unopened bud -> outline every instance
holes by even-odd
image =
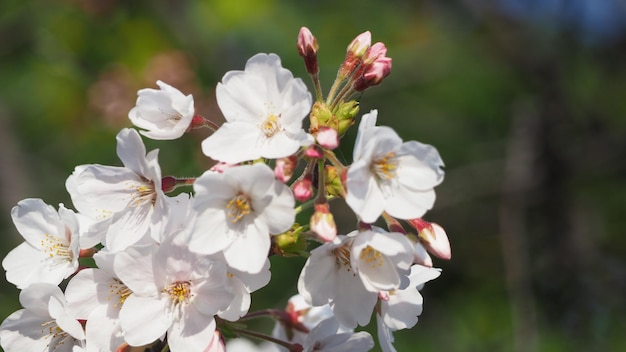
[[[161,179],[161,188],[164,193],[167,193],[172,191],[176,188],[177,184],[177,179],[174,177],[170,176],[166,176]]]
[[[385,301],[389,301],[390,300],[390,296],[388,291],[379,291],[378,296],[379,300]]]
[[[438,224],[425,221],[421,219],[412,219],[407,221],[418,231],[420,241],[429,252],[439,258],[447,260],[451,259],[451,247],[445,230]]]
[[[347,130],[350,127],[354,124],[355,118],[359,111],[359,102],[355,100],[351,100],[340,103],[336,113],[336,117],[338,121],[337,130],[339,136],[342,136]]]
[[[332,242],[337,236],[337,230],[333,215],[330,211],[329,206],[327,203],[315,204],[315,211],[310,220],[310,229],[317,234],[320,239],[325,242]]]
[[[325,187],[327,195],[337,197],[344,197],[345,193],[339,176],[336,167],[330,165],[326,165],[325,168],[326,175],[325,178]]]
[[[281,234],[272,236],[273,245],[272,248],[272,253],[283,256],[301,256],[305,251],[307,246],[306,237],[302,235],[304,228],[298,224],[294,224],[290,230]]]
[[[363,91],[368,88],[379,84],[385,78],[390,74],[391,70],[392,62],[392,58],[384,57],[380,58],[365,68],[363,75],[354,82],[353,87],[356,91]]]
[[[297,158],[294,156],[289,156],[291,157],[281,158],[276,160],[276,164],[274,170],[274,174],[276,178],[280,181],[284,183],[288,182],[291,178],[297,164]]]
[[[386,57],[387,49],[383,43],[381,42],[377,42],[369,48],[364,58],[363,59],[363,63],[364,65],[368,65],[374,62],[380,58]]]
[[[314,191],[313,190],[312,180],[310,176],[306,176],[301,179],[295,182],[293,186],[293,191],[295,199],[301,202],[303,202],[309,199],[313,196]]]
[[[322,159],[323,157],[323,153],[319,148],[314,145],[311,145],[305,149],[304,154],[307,157],[311,159]]]
[[[327,149],[331,150],[337,148],[339,145],[339,140],[337,130],[329,127],[322,127],[316,135],[316,139],[319,145]]]
[[[300,56],[304,59],[307,72],[312,75],[315,75],[319,73],[319,68],[317,58],[317,52],[319,47],[316,38],[312,34],[308,28],[302,27],[298,35],[297,44],[298,52]]]
[[[333,114],[329,107],[325,103],[317,101],[319,102],[315,102],[312,108],[310,116],[310,133],[315,134],[323,126],[329,126],[329,125],[333,119]]]
[[[350,53],[356,57],[360,58],[364,56],[370,48],[371,44],[371,32],[367,31],[360,34],[349,44],[347,48],[347,52]]]

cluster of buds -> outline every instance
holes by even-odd
[[[296,45],[315,88],[315,102],[305,83],[283,67],[276,54],[258,54],[249,59],[244,70],[227,72],[216,87],[216,100],[226,120],[221,126],[197,113],[192,97],[158,80],[159,89],[142,89],[128,119],[141,131],[127,127],[117,134],[117,153],[123,166],[79,165],[67,179],[66,187],[75,209],[55,208],[36,198],[22,200],[10,212],[16,229],[26,240],[1,261],[8,281],[18,286],[23,307],[9,316],[0,324],[0,344],[5,351],[128,351],[135,347],[177,352],[332,351],[368,351],[375,345],[370,333],[354,331],[376,317],[381,350],[394,351],[392,331],[413,328],[422,310],[421,287],[440,275],[428,253],[443,259],[450,259],[450,245],[443,227],[422,219],[435,202],[434,188],[443,181],[443,163],[435,147],[414,141],[404,142],[391,127],[377,125],[378,110],[361,115],[351,164],[345,165],[334,153],[347,129],[355,123],[360,106],[354,95],[380,83],[392,70],[384,43],[371,44],[371,33],[362,33],[349,44],[345,58],[327,95],[322,91],[319,79],[318,42],[308,28],[301,28]],[[203,153],[218,163],[197,177],[162,176],[157,149],[147,152],[141,136],[162,140],[176,139],[199,127],[211,131],[201,145]],[[298,291],[285,309],[268,309],[249,312],[253,293],[271,281],[270,256],[302,256],[308,258],[295,285]],[[355,215],[356,230],[339,235],[331,207],[332,201],[345,202]],[[277,323],[271,335],[248,329],[246,321],[260,317],[273,318]],[[251,344],[245,337],[266,340],[262,345]],[[374,225],[382,216],[387,229]],[[404,231],[403,222],[409,225],[416,233]],[[93,266],[84,266],[86,256],[92,259]],[[309,117],[309,129],[305,130],[302,123]],[[171,195],[178,187],[188,190]]]

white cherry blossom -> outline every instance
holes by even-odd
[[[379,290],[399,289],[404,282],[413,258],[411,244],[401,233],[384,233],[378,230],[355,231],[345,236],[341,235],[333,242],[326,243],[313,250],[303,268],[298,281],[298,291],[313,307],[329,304],[338,320],[348,328],[367,325],[376,302]]]
[[[5,319],[0,326],[0,344],[5,352],[42,351],[69,352],[75,347],[84,345],[85,334],[81,325],[76,318],[67,311],[65,298],[59,287],[48,283],[39,283],[28,286],[21,291],[19,299],[24,308],[15,312]]]
[[[40,199],[31,198],[20,201],[10,212],[15,226],[25,241],[9,252],[2,262],[2,266],[6,271],[6,279],[21,289],[35,283],[45,283],[58,284],[76,271],[79,265],[78,261],[80,249],[79,242],[79,226],[75,213],[60,204],[58,212],[51,206],[46,204]]]
[[[95,220],[107,223],[106,230],[106,237],[103,241],[109,251],[120,251],[137,242],[151,231],[159,231],[167,214],[167,203],[161,187],[161,170],[158,161],[158,150],[154,150],[146,154],[146,149],[137,131],[133,129],[123,129],[117,136],[117,153],[125,167],[106,166],[95,164],[78,166],[65,184],[74,205],[79,212]]]
[[[216,99],[226,121],[215,133],[202,142],[203,153],[213,159],[229,163],[234,163],[261,158],[280,158],[292,155],[303,145],[313,144],[313,137],[305,132],[302,127],[302,122],[311,108],[312,98],[303,81],[298,78],[294,78],[291,72],[281,66],[280,58],[274,54],[257,54],[248,60],[244,71],[228,71],[216,88]]]
[[[152,139],[163,140],[177,139],[182,136],[189,127],[192,121],[195,112],[194,101],[192,95],[185,96],[177,89],[159,80],[157,84],[160,88],[160,90],[148,88],[139,90],[135,108],[130,109],[129,118],[134,125],[148,131],[141,131],[142,134]]]
[[[346,202],[363,221],[369,223],[374,223],[384,211],[397,218],[404,219],[420,218],[435,202],[435,193],[433,188],[442,182],[444,174],[442,169],[443,163],[435,147],[414,141],[403,142],[394,130],[385,126],[375,126],[377,114],[377,110],[373,110],[368,114],[363,116],[356,141],[353,156],[354,161],[347,171],[346,185],[347,191]]]
[[[216,326],[214,315],[228,306],[233,298],[232,292],[227,279],[227,268],[225,264],[191,252],[179,237],[175,237],[158,245],[133,246],[118,254],[114,262],[115,273],[132,292],[125,300],[119,315],[126,342],[132,346],[140,346],[151,343],[167,334],[168,343],[172,352],[197,351],[204,350],[211,342]]]
[[[252,273],[259,272],[264,266],[270,247],[270,234],[279,234],[289,229],[295,221],[294,199],[290,188],[276,180],[272,171],[267,165],[258,163],[253,165],[245,165],[229,168],[222,173],[207,171],[194,182],[194,189],[196,193],[193,207],[197,213],[188,246],[194,251],[204,254],[211,254],[222,251],[229,266],[237,270]]]
[[[380,292],[380,310],[377,319],[378,336],[383,352],[395,352],[393,345],[393,338],[392,331],[411,328],[418,322],[418,317],[422,312],[423,298],[419,292],[426,282],[437,278],[441,273],[441,269],[431,268],[419,265],[412,265],[409,277],[409,285],[403,289]]]

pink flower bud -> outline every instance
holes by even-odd
[[[323,158],[323,154],[318,148],[313,145],[312,145],[305,150],[304,155],[312,159],[319,159]]]
[[[381,81],[389,75],[391,71],[392,59],[387,57],[383,57],[378,59],[371,64],[366,67],[364,71],[362,76],[354,82],[353,87],[356,91],[362,91],[372,86],[378,85]]]
[[[162,178],[161,183],[161,188],[164,193],[167,193],[172,191],[176,188],[177,184],[177,179],[174,177],[170,176],[166,176]]]
[[[315,211],[310,220],[310,229],[317,234],[318,238],[326,242],[332,242],[337,236],[337,230],[333,215],[330,211],[327,202],[322,204],[315,204]]]
[[[281,158],[276,160],[276,165],[274,169],[274,174],[276,178],[280,181],[284,183],[288,182],[291,178],[293,174],[295,168],[297,164],[297,158],[294,156],[289,156],[291,157]]]
[[[389,301],[390,300],[390,296],[388,291],[379,291],[378,296],[379,300],[385,301]]]
[[[347,48],[347,52],[359,58],[363,57],[366,53],[370,47],[371,43],[371,32],[367,31],[360,34],[351,42]]]
[[[418,232],[420,241],[427,250],[429,252],[439,258],[447,260],[451,259],[451,247],[445,230],[438,224],[425,221],[422,219],[413,219],[408,221]]]
[[[380,58],[386,57],[387,49],[384,44],[385,43],[379,42],[377,42],[369,48],[363,60],[364,65],[368,65],[372,63]]]
[[[327,149],[331,150],[337,148],[339,144],[338,132],[334,129],[329,127],[321,127],[316,135],[316,139],[319,145]]]
[[[317,60],[317,52],[319,47],[316,38],[312,34],[308,28],[302,27],[300,30],[297,41],[297,46],[299,55],[304,58],[306,69],[309,74],[315,75],[319,72],[319,68]]]
[[[298,201],[303,202],[309,199],[313,196],[313,187],[311,177],[307,176],[299,180],[294,183],[293,188],[294,196]]]

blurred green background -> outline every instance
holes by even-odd
[[[21,198],[36,197],[56,206],[59,202],[72,206],[63,184],[77,164],[121,165],[115,153],[115,136],[121,128],[131,126],[126,115],[135,102],[137,89],[156,86],[158,78],[194,96],[198,112],[219,122],[221,118],[214,99],[214,87],[227,70],[242,69],[247,59],[260,51],[278,53],[285,67],[309,83],[295,45],[300,26],[307,26],[318,39],[322,84],[327,91],[344,56],[346,45],[359,33],[370,29],[374,41],[384,41],[393,60],[392,74],[381,84],[360,96],[362,114],[374,108],[379,109],[379,124],[393,126],[403,138],[436,145],[446,163],[446,180],[437,189],[438,201],[425,218],[446,228],[454,252],[449,262],[434,259],[444,275],[424,287],[425,309],[415,329],[396,333],[398,351],[626,351],[626,182],[626,3],[618,0],[389,0],[331,1],[241,0],[181,1],[61,0],[33,1],[3,0],[0,8],[0,258],[23,241],[11,223],[10,210]],[[210,164],[198,147],[206,134],[202,130],[175,141],[145,141],[148,149],[159,148],[163,175],[196,176]],[[255,307],[282,306],[294,291],[302,259],[273,258],[273,282],[254,296]],[[0,320],[19,308],[18,290],[1,278],[0,283]],[[355,220],[347,214],[337,220],[344,233],[352,229]],[[346,161],[351,159],[352,129],[343,148]],[[346,207],[333,203],[333,208],[341,213]]]

